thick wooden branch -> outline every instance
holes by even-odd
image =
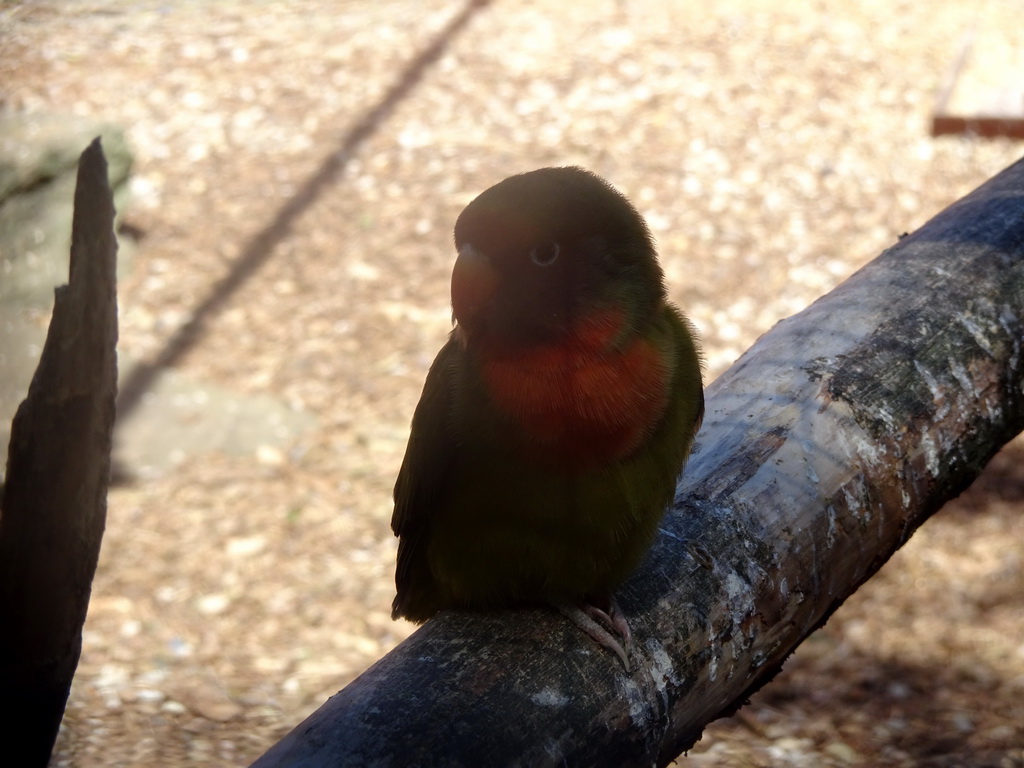
[[[104,156],[98,138],[81,155],[75,194],[69,284],[56,289],[55,305],[47,339],[26,400],[20,406],[13,422],[0,521],[0,675],[0,741],[21,756],[18,765],[47,765],[81,651],[81,636],[104,528],[116,386],[117,319],[115,285],[117,243],[113,231],[114,209]]]
[[[257,767],[294,766],[664,765],[695,743],[708,721],[732,712],[779,670],[784,659],[896,551],[925,519],[969,484],[994,453],[1024,427],[1024,166],[1022,160],[933,219],[800,314],[779,323],[708,389],[708,412],[694,455],[652,553],[619,594],[637,639],[633,674],[552,611],[526,610],[490,614],[442,613],[327,702],[255,763]]]

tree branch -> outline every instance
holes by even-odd
[[[114,211],[105,158],[98,138],[81,155],[75,194],[69,284],[56,289],[54,311],[43,352],[26,400],[20,405],[13,422],[0,521],[0,693],[0,742],[17,746],[25,765],[46,766],[55,740],[81,650],[81,636],[104,528],[116,386],[116,240],[113,230]]]
[[[779,323],[708,389],[708,414],[680,489],[650,556],[619,593],[637,640],[633,675],[552,611],[529,610],[482,614],[447,612],[432,620],[315,712],[256,762],[254,766],[525,765],[665,765],[696,742],[709,721],[731,713],[779,670],[786,657],[897,550],[926,518],[967,487],[998,449],[1024,427],[1024,164],[1020,161],[942,213],[798,315]]]

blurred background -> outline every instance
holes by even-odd
[[[427,367],[450,329],[451,226],[467,201],[507,175],[547,165],[580,164],[604,176],[635,202],[656,235],[671,294],[702,334],[710,382],[773,323],[800,310],[897,240],[1024,154],[1022,140],[930,135],[932,114],[970,32],[976,44],[948,107],[970,111],[985,90],[1023,82],[1024,3],[721,0],[713,4],[668,0],[381,0],[167,1],[0,2],[0,115],[6,159],[76,157],[93,135],[103,132],[119,199],[121,400],[107,529],[76,678],[53,766],[244,765],[413,630],[389,619],[394,559],[390,494]],[[716,722],[681,766],[1024,766],[1024,445],[1009,445],[971,490],[936,516],[789,661],[783,673],[734,718]],[[35,226],[0,257],[0,438],[25,391],[48,322],[53,286],[67,279],[46,248],[66,253],[67,235]],[[33,188],[31,171],[4,172],[0,186]],[[54,210],[33,198],[29,210]]]

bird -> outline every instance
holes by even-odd
[[[446,608],[483,611],[547,604],[562,613],[630,669],[633,635],[614,593],[650,549],[704,414],[701,354],[693,324],[670,302],[652,236],[643,218],[625,196],[599,176],[578,166],[542,168],[508,177],[478,195],[460,213],[454,227],[456,257],[451,278],[453,329],[428,371],[394,489],[392,529],[399,539],[392,616],[421,624]]]

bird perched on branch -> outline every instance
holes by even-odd
[[[638,564],[652,542],[702,419],[704,407],[698,346],[691,325],[667,299],[663,276],[647,226],[628,200],[596,175],[577,167],[545,168],[511,177],[484,191],[465,208],[455,224],[456,261],[451,282],[454,330],[429,370],[396,486],[392,527],[399,540],[393,616],[423,622],[444,608],[491,609],[546,603],[562,612],[629,667],[630,629],[614,598],[614,590]]]

